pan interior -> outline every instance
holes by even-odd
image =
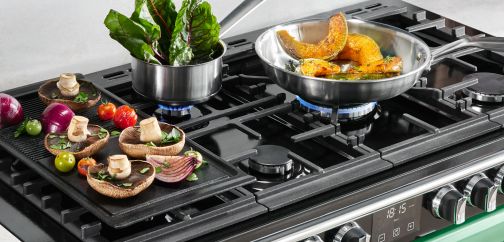
[[[430,53],[427,45],[422,41],[410,34],[402,30],[392,27],[377,23],[352,19],[347,21],[348,23],[349,33],[358,33],[366,35],[375,40],[380,47],[383,56],[400,56],[403,60],[403,69],[402,74],[406,74],[412,72],[416,72],[424,68],[427,60],[430,58]],[[328,24],[326,20],[314,20],[312,21],[307,21],[282,25],[270,29],[260,36],[256,44],[259,43],[256,47],[259,55],[265,62],[278,68],[286,68],[290,61],[298,62],[297,60],[288,55],[283,49],[276,35],[276,31],[281,30],[287,30],[292,36],[301,41],[311,43],[315,43],[325,37],[328,32]]]

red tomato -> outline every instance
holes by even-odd
[[[125,129],[125,128],[134,126],[136,124],[137,120],[137,115],[134,109],[129,106],[125,105],[121,105],[116,111],[113,119],[115,126],[121,129]]]
[[[92,158],[87,157],[89,158],[84,158],[79,161],[77,166],[78,168],[78,173],[83,176],[87,176],[88,170],[89,167],[92,166],[96,165],[96,161]]]
[[[104,103],[100,104],[97,110],[98,116],[102,121],[110,120],[113,118],[116,111],[116,107],[113,103],[107,102],[108,103]]]

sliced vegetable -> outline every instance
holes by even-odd
[[[73,154],[69,152],[62,152],[56,156],[55,161],[55,167],[58,171],[63,172],[68,172],[72,170],[75,165],[76,160]]]
[[[156,178],[161,181],[169,183],[173,183],[182,181],[191,174],[192,174],[196,166],[199,162],[193,157],[189,156],[167,156],[151,155],[147,155],[146,158],[147,162],[154,166],[156,170]]]
[[[196,151],[191,148],[191,150],[184,152],[184,156],[188,156],[193,157],[197,160],[198,160],[198,165],[194,168],[197,169],[203,164],[203,157],[201,153],[197,151]]]
[[[92,166],[96,165],[96,160],[92,159],[94,158],[87,157],[80,160],[77,165],[78,171],[79,174],[85,177],[87,176],[88,170],[89,167]]]
[[[111,131],[111,135],[110,133],[111,137],[116,137],[120,135],[122,133],[118,131],[113,130],[115,131]]]
[[[113,119],[115,126],[121,129],[125,129],[125,128],[134,126],[136,124],[137,120],[137,115],[134,109],[129,106],[125,105],[123,105],[118,108],[117,109]]]
[[[277,36],[284,50],[294,56],[300,59],[315,58],[317,59],[330,60],[336,57],[345,46],[347,39],[348,32],[346,20],[344,14],[339,13],[329,18],[329,28],[327,36],[318,42],[316,43],[307,43],[297,40],[286,30],[281,30],[277,31]]]
[[[97,110],[98,116],[102,121],[110,120],[113,118],[116,111],[116,107],[113,103],[108,102],[100,104]]]
[[[41,115],[41,120],[44,133],[59,133],[65,131],[69,125],[74,115],[74,113],[70,108],[63,104],[57,103],[53,103],[48,105]]]
[[[18,100],[8,94],[0,93],[0,128],[18,124],[23,121],[24,116],[22,107]]]

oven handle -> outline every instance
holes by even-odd
[[[299,241],[309,237],[335,228],[347,222],[355,220],[385,208],[391,205],[405,201],[421,194],[424,194],[446,185],[452,183],[496,166],[504,162],[504,150],[494,154],[478,159],[472,161],[463,166],[456,167],[433,176],[425,178],[414,183],[412,183],[385,194],[366,200],[355,205],[324,216],[306,222],[297,226],[292,227],[260,239],[256,240],[261,242],[266,241],[284,242]]]

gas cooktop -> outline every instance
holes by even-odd
[[[0,179],[15,190],[1,186],[2,190],[19,193],[26,204],[32,203],[42,211],[41,216],[55,219],[49,231],[53,231],[60,226],[76,238],[89,241],[158,239],[165,240],[191,240],[226,239],[233,240],[272,239],[283,230],[295,228],[315,218],[343,208],[402,186],[468,163],[463,157],[487,155],[474,147],[490,147],[491,153],[497,153],[501,148],[495,141],[503,138],[504,88],[503,76],[504,56],[499,53],[471,48],[453,53],[436,63],[408,92],[389,100],[358,105],[342,106],[337,110],[338,122],[331,118],[335,110],[315,105],[282,89],[266,76],[254,51],[253,43],[261,30],[227,39],[228,53],[225,57],[223,89],[206,103],[183,107],[166,106],[144,100],[131,89],[131,65],[124,65],[86,75],[86,79],[94,82],[114,97],[134,107],[141,116],[156,116],[159,120],[177,125],[185,131],[188,138],[234,167],[253,177],[255,182],[199,200],[195,199],[182,206],[159,212],[154,216],[130,226],[118,229],[106,224],[13,157],[6,154],[0,161]],[[315,16],[323,19],[338,11],[344,11],[347,17],[377,21],[404,29],[423,39],[432,49],[466,36],[485,35],[478,31],[405,3],[390,1],[371,1],[342,9],[331,11]],[[407,203],[420,209],[408,215],[412,221],[423,225],[395,238],[380,241],[408,240],[428,231],[448,225],[440,220],[428,226],[429,220],[420,208],[429,195],[414,194]],[[375,242],[388,227],[375,228],[372,220],[361,217],[359,223],[349,223],[347,230],[372,227],[372,238]],[[294,238],[299,240],[313,236],[313,240],[337,236],[339,227]],[[38,84],[7,91],[13,95],[36,90]],[[48,232],[48,236],[56,240],[64,235]],[[23,238],[23,234],[14,226],[10,229]],[[470,216],[478,213],[468,209]]]

